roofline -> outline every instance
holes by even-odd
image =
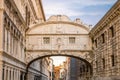
[[[43,1],[39,0],[40,7],[42,12],[44,21],[46,21],[45,15],[43,7],[42,2]]]

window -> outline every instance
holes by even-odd
[[[90,71],[89,70],[89,66],[87,64],[86,66],[86,72]]]
[[[82,68],[80,66],[80,73],[82,73]]]
[[[115,59],[114,55],[111,55],[111,58],[112,66],[115,66]]]
[[[95,46],[97,49],[97,38],[95,41]]]
[[[102,43],[105,43],[105,36],[106,35],[102,34]]]
[[[113,37],[114,37],[114,30],[113,26],[111,27],[110,28],[110,36]]]
[[[44,37],[43,40],[44,45],[45,44],[49,44],[50,42],[50,38],[48,37]]]
[[[96,65],[96,73],[98,70],[98,61],[95,61]]]
[[[105,59],[103,58],[102,60],[103,64],[103,68],[105,68]]]
[[[85,72],[85,65],[82,65],[83,72]]]
[[[74,44],[75,42],[75,37],[69,37],[69,43]]]

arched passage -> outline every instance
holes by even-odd
[[[57,54],[53,55],[40,56],[34,59],[27,64],[26,69],[25,80],[29,80],[27,78],[28,70],[30,66],[33,62],[46,57],[55,56],[61,56],[72,57],[80,60],[84,62],[85,62],[86,66],[87,64],[90,69],[90,74],[92,77],[93,73],[93,69],[91,63],[90,63],[86,60],[82,58],[76,56],[63,54],[59,54],[55,55]]]
[[[93,56],[92,51],[92,45],[91,40],[89,36],[89,27],[81,23],[83,22],[79,21],[72,22],[68,17],[64,16],[53,16],[49,18],[48,21],[41,23],[36,24],[32,26],[31,27],[26,33],[26,60],[27,68],[25,69],[28,69],[29,65],[34,61],[41,58],[48,56],[68,56],[77,58],[81,60],[90,65]],[[92,66],[91,68],[91,74],[92,72]]]

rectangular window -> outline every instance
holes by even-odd
[[[105,43],[105,36],[106,35],[102,34],[102,43]]]
[[[97,49],[97,38],[95,41],[95,46]]]
[[[50,42],[50,38],[48,37],[44,37],[43,40],[44,45],[45,44],[49,44]]]
[[[110,33],[111,37],[114,37],[114,30],[113,26],[111,27],[110,28]]]
[[[103,65],[103,70],[105,67],[105,59],[104,58],[102,59]]]
[[[87,64],[86,68],[86,72],[90,71],[89,70],[89,66]]]
[[[96,73],[98,70],[98,61],[95,61],[96,65]]]
[[[69,37],[69,42],[70,44],[74,44],[75,42],[75,37]]]
[[[115,60],[114,55],[111,55],[111,58],[112,66],[115,66]]]

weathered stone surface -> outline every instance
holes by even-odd
[[[27,39],[26,44],[26,53],[30,53],[31,54],[33,58],[29,58],[29,60],[27,60],[27,64],[28,63],[33,60],[33,59],[38,58],[38,56],[35,56],[39,54],[39,56],[40,57],[43,57],[49,55],[60,55],[69,56],[73,56],[85,59],[87,58],[85,57],[88,53],[89,58],[92,58],[89,55],[92,51],[91,46],[91,42],[90,38],[88,34],[90,30],[89,30],[88,26],[83,25],[83,24],[70,21],[70,20],[67,16],[61,15],[56,15],[58,16],[53,16],[48,19],[49,20],[45,22],[40,24],[37,24],[33,26],[28,30],[26,35]],[[49,38],[48,43],[44,43],[44,38]],[[73,43],[70,43],[70,38],[74,38],[73,41]],[[28,57],[30,56],[25,56]],[[89,59],[88,60],[89,62]]]

